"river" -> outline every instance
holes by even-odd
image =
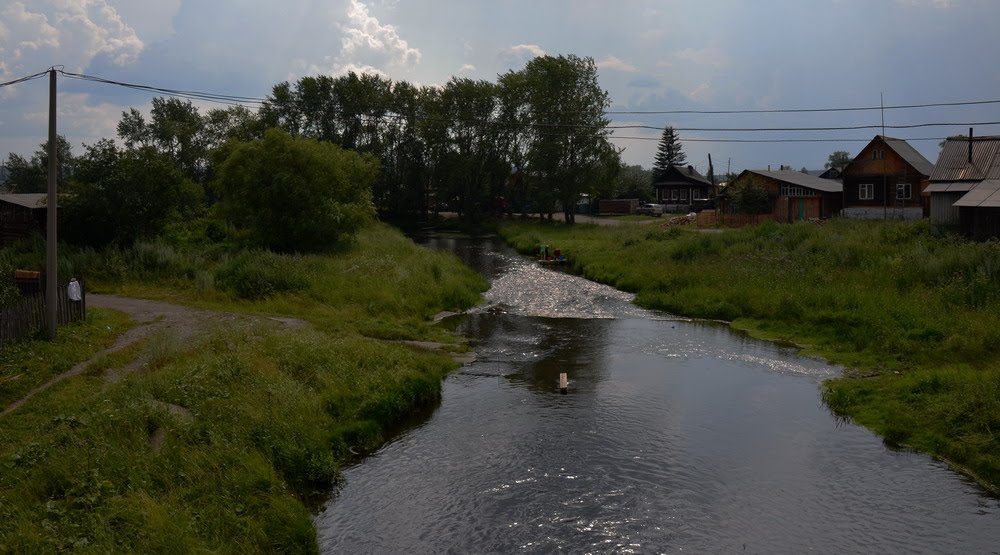
[[[422,240],[430,248],[452,250],[491,280],[486,305],[447,322],[473,341],[478,359],[445,380],[441,406],[360,463],[343,471],[344,478],[316,520],[321,549],[328,553],[606,553],[715,552],[734,553],[1000,553],[1000,503],[969,480],[928,456],[886,447],[874,434],[831,415],[820,399],[820,381],[839,374],[840,369],[776,344],[752,340],[717,323],[691,321],[636,307],[628,294],[558,271],[541,268],[496,240],[433,236]],[[559,394],[558,374],[569,374],[569,394]]]

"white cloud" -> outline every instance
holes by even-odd
[[[678,61],[687,62],[702,65],[717,67],[723,67],[729,64],[729,58],[721,49],[714,47],[700,49],[688,48],[672,53],[673,58]]]
[[[546,55],[545,51],[539,46],[534,44],[519,44],[510,47],[500,52],[499,55],[500,59],[510,67],[521,65],[534,58]]]
[[[711,93],[711,87],[706,83],[702,83],[689,93],[689,97],[695,100],[699,100],[703,99]]]
[[[115,64],[124,65],[135,61],[144,46],[134,30],[125,23],[114,8],[104,0],[44,0],[32,3],[30,8],[23,2],[12,2],[0,9],[0,17],[4,22],[4,32],[0,34],[0,50],[8,63],[5,71],[18,73],[39,71],[56,63],[63,63],[68,69],[78,71],[84,68],[98,55],[107,55]]]
[[[463,64],[456,73],[460,74],[464,72],[472,72],[476,71],[476,67],[474,65],[470,64]]]
[[[596,67],[600,69],[608,69],[633,73],[639,71],[635,66],[624,61],[612,55],[610,55],[596,62]]]
[[[345,65],[355,63],[357,58],[375,58],[399,66],[408,66],[420,63],[422,53],[417,49],[409,46],[408,42],[401,38],[393,25],[383,24],[368,12],[368,7],[358,0],[351,0],[347,10],[348,23],[340,26],[343,34],[340,62]]]

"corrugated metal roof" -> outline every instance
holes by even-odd
[[[976,182],[944,182],[940,183],[932,183],[923,191],[927,193],[964,192],[968,192],[975,187]]]
[[[986,136],[982,137],[974,137],[972,143],[973,150],[972,163],[968,163],[968,138],[951,138],[946,140],[930,178],[931,182],[940,181],[977,181],[985,179],[1000,179],[1000,136]]]
[[[783,182],[804,187],[823,192],[843,192],[843,185],[838,181],[816,177],[793,170],[779,170],[775,171],[763,170],[747,170],[748,172],[767,177]]]
[[[43,193],[23,193],[19,194],[0,194],[0,201],[6,202],[33,209],[38,208],[43,208],[47,206],[47,194]]]
[[[974,207],[993,208],[1000,207],[1000,180],[987,180],[980,183],[954,203],[953,206],[960,207]]]
[[[885,143],[922,175],[929,176],[933,173],[934,165],[904,140],[890,137],[881,136]]]

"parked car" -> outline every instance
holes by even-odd
[[[641,205],[637,208],[635,213],[641,215],[648,215],[652,216],[659,217],[663,214],[664,209],[663,205],[650,203],[646,203]]]

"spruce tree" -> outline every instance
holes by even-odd
[[[686,164],[686,156],[683,152],[681,143],[678,135],[672,127],[669,126],[664,129],[657,151],[653,168],[653,178],[654,182],[664,179],[668,170],[671,165],[680,166]]]

